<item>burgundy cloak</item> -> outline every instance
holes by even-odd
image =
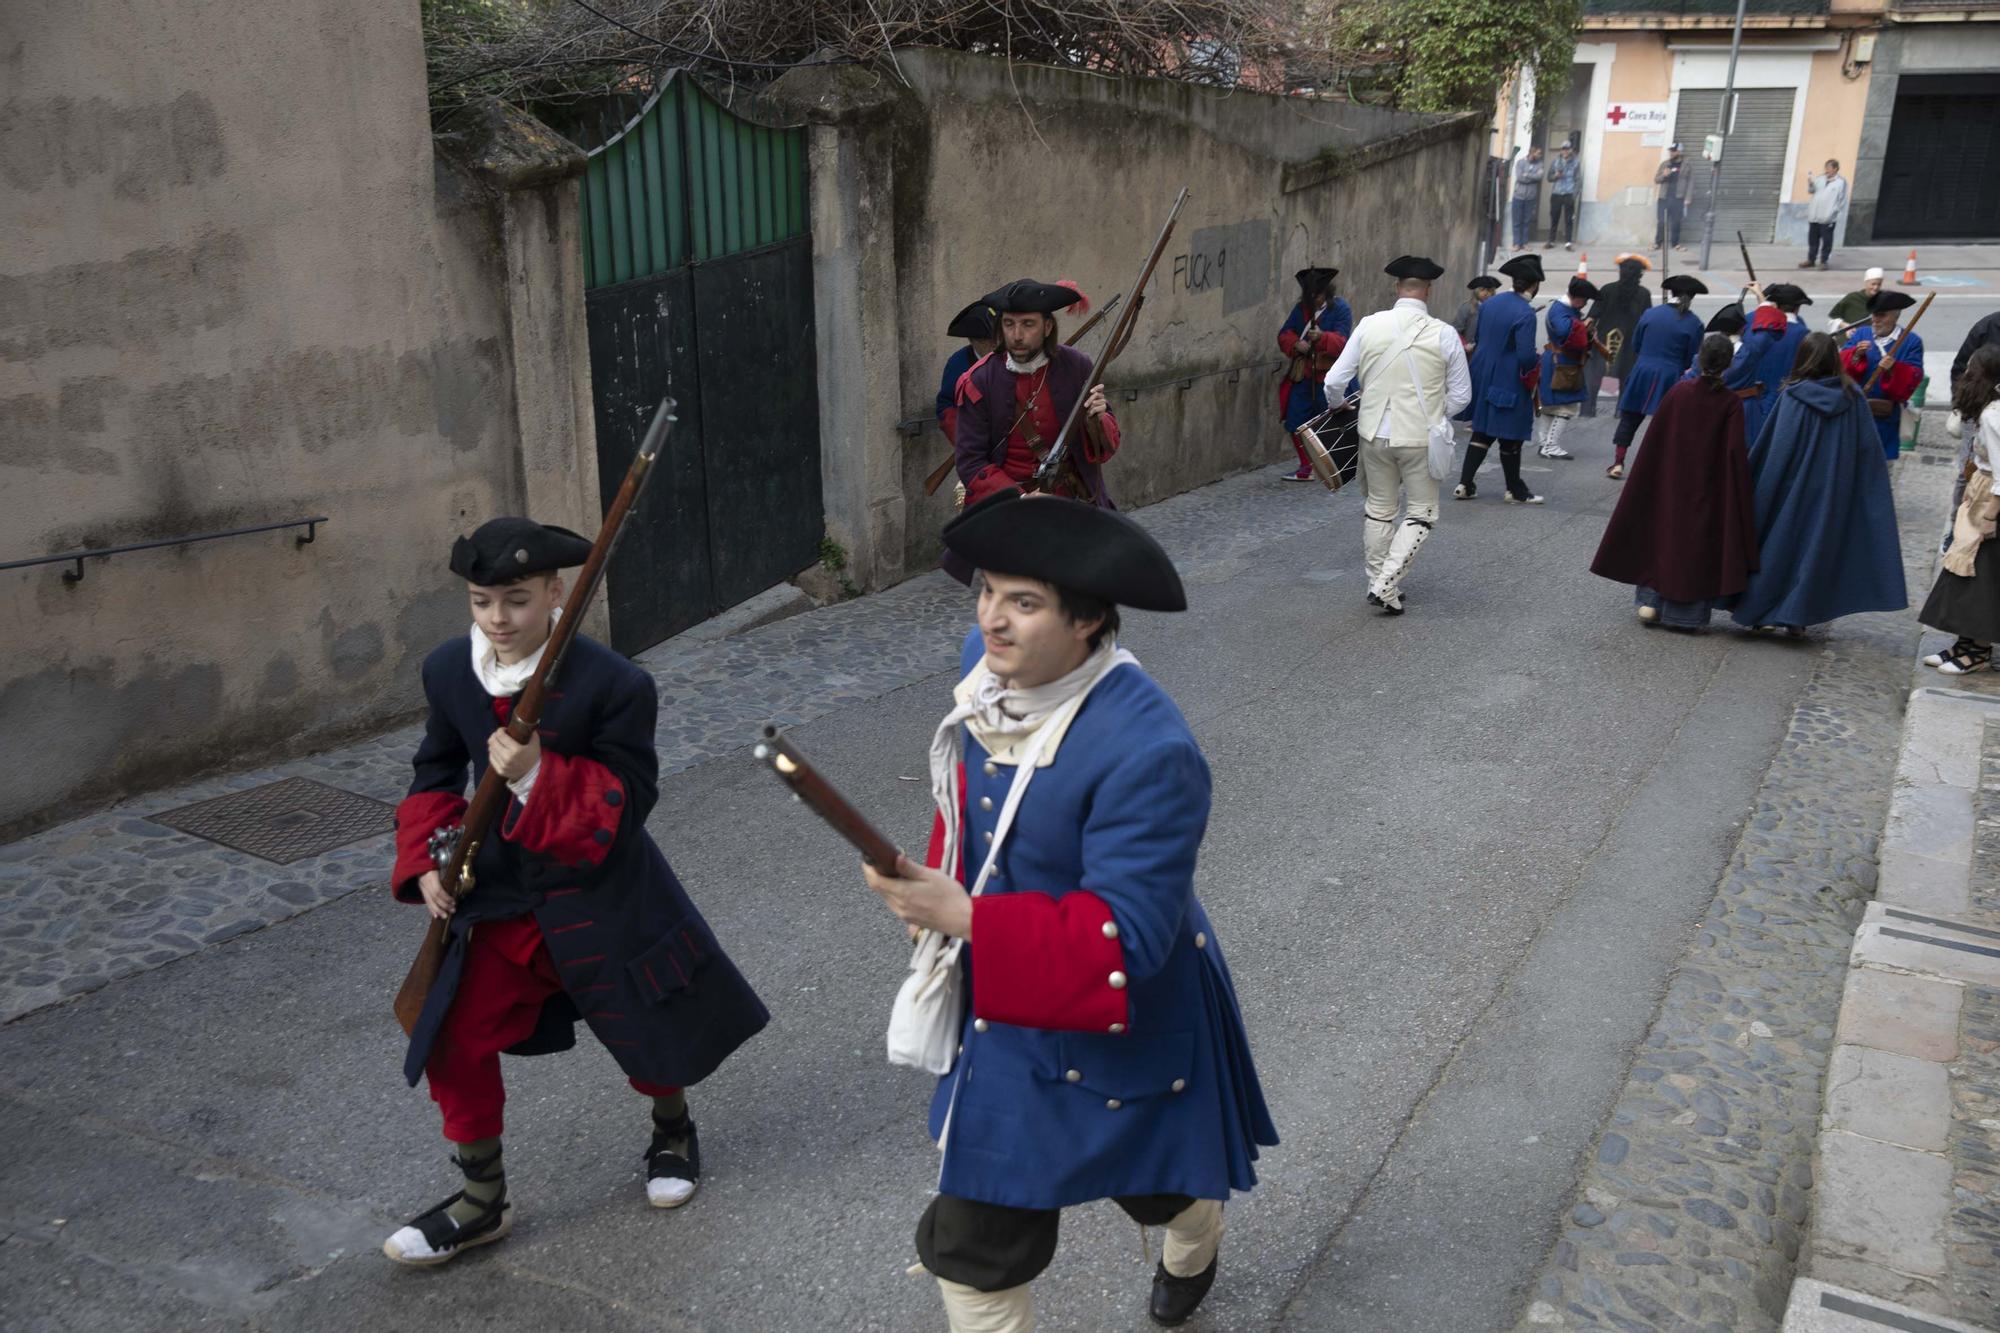
[[[1742,591],[1758,562],[1758,541],[1745,438],[1743,402],[1733,393],[1699,378],[1676,384],[1661,400],[1591,566],[1593,573],[1617,582],[1649,586],[1670,602],[1702,602]]]

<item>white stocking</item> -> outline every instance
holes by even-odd
[[[937,1278],[952,1333],[1034,1333],[1036,1326],[1030,1284],[1023,1284],[996,1292],[983,1292],[969,1286]]]

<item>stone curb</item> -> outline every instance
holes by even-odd
[[[2000,1151],[2000,1119],[1979,1115],[1982,1092],[2000,1079],[2000,1047],[1987,1028],[1987,1009],[2000,990],[2000,912],[1978,887],[1991,872],[1979,855],[1983,817],[1999,810],[2000,699],[1922,686],[1910,696],[1881,852],[1877,892],[1856,933],[1831,1057],[1816,1155],[1817,1196],[1811,1229],[1783,1326],[1785,1330],[1974,1330],[1991,1326],[1959,1322],[1968,1316],[1991,1321],[2000,1266],[2000,1205],[1992,1191]]]

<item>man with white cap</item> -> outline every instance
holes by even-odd
[[[1839,334],[1845,327],[1870,317],[1870,301],[1882,288],[1886,275],[1881,267],[1871,267],[1866,270],[1861,289],[1848,293],[1830,309],[1827,332]]]
[[[1428,433],[1465,408],[1473,395],[1463,343],[1452,325],[1429,314],[1427,303],[1432,284],[1445,270],[1428,258],[1404,255],[1388,264],[1384,272],[1397,280],[1395,306],[1362,319],[1325,378],[1330,398],[1358,377],[1362,387],[1357,425],[1360,463],[1365,490],[1364,535],[1369,603],[1394,616],[1404,612],[1401,584],[1416,551],[1431,532],[1438,515],[1439,479],[1430,472]]]

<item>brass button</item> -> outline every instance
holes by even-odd
[[[1108,1030],[1110,1034],[1117,1035],[1124,1033],[1127,1026],[1123,1023],[1114,1023],[1110,1025]]]
[[[1068,1082],[1075,1083],[1080,1082],[1082,1076],[1079,1070],[1071,1069],[1066,1072],[1065,1078]]]
[[[1113,971],[1108,978],[1108,983],[1112,989],[1123,990],[1127,983],[1126,975],[1120,971]]]
[[[975,1019],[974,1028],[976,1032],[983,1033],[987,1032],[989,1027],[987,1020],[981,1019]]]
[[[1116,1111],[1121,1108],[1122,1102],[1118,1099],[1114,1098],[1107,1101],[1106,1106],[1108,1110]]]
[[[1112,921],[1108,921],[1103,924],[1102,929],[1103,936],[1108,939],[1115,940],[1119,938],[1119,929],[1116,923]]]
[[[1171,1090],[1177,1094],[1185,1090],[1186,1084],[1185,1080],[1176,1078],[1171,1085]]]
[[[994,803],[991,797],[981,797],[979,804],[982,811],[991,811],[994,807]]]
[[[1207,938],[1204,932],[1197,932],[1194,942],[1197,949],[1206,949]]]
[[[984,773],[988,776],[996,776],[998,772],[998,765],[989,759],[983,766]]]

